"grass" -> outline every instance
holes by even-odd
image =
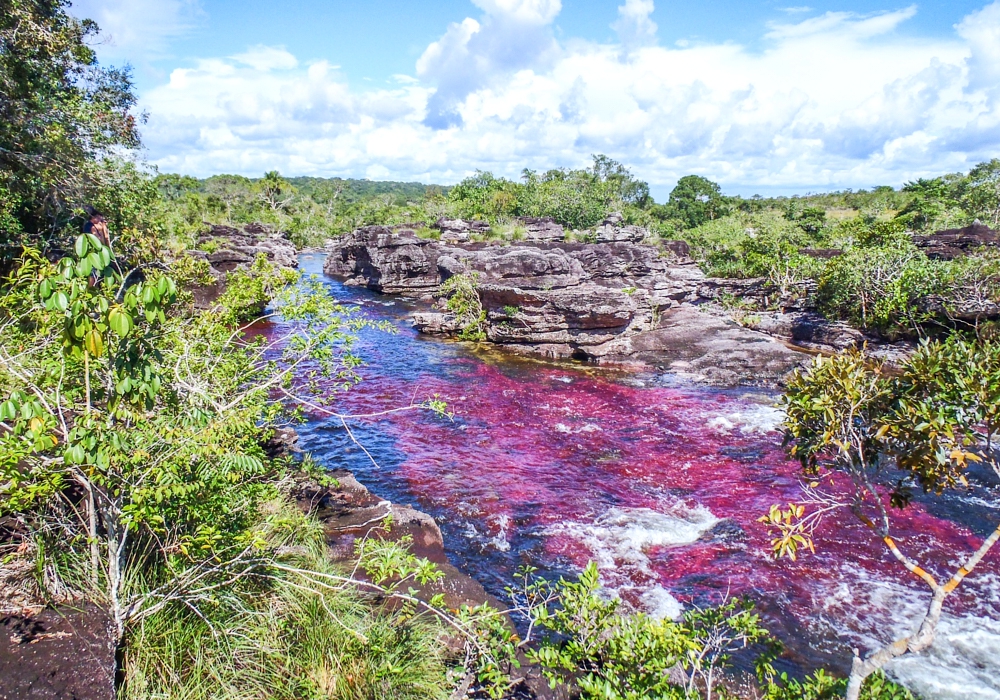
[[[192,607],[178,603],[143,621],[128,633],[124,658],[124,684],[118,697],[127,700],[405,700],[445,698],[449,691],[448,659],[440,627],[403,609],[394,611],[379,607],[376,600],[352,585],[319,589],[304,577],[291,573],[258,581],[252,587],[220,592]],[[313,572],[343,574],[329,559],[319,531],[315,541],[295,553],[295,567]]]
[[[425,226],[415,229],[414,233],[418,238],[434,240],[441,240],[441,232],[439,229],[435,229]]]

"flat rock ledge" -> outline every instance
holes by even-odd
[[[706,277],[688,254],[683,241],[666,241],[659,247],[641,244],[646,230],[625,225],[613,215],[599,227],[599,243],[583,243],[552,240],[528,240],[504,244],[418,238],[412,230],[374,226],[361,228],[331,243],[323,271],[349,285],[363,286],[382,293],[404,295],[436,304],[431,310],[413,313],[413,324],[422,333],[456,336],[462,329],[443,303],[441,285],[456,274],[474,275],[479,300],[485,313],[485,340],[514,351],[555,359],[573,359],[606,363],[637,362],[713,385],[780,385],[790,371],[808,362],[810,352],[829,352],[876,342],[844,324],[830,322],[809,308],[810,289],[805,285],[781,292],[762,279],[738,280]],[[775,311],[735,313],[724,311],[734,300],[748,308],[769,308]]]

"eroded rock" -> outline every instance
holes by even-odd
[[[486,340],[514,350],[554,358],[614,361],[630,358],[671,369],[680,369],[700,380],[719,384],[772,383],[807,358],[771,335],[741,327],[728,318],[713,302],[727,294],[754,297],[755,303],[781,297],[766,280],[709,280],[690,258],[682,256],[683,246],[665,253],[651,246],[621,241],[594,244],[538,241],[507,244],[433,242],[379,227],[367,227],[346,236],[332,246],[324,271],[351,284],[433,300],[439,297],[441,284],[456,274],[475,275],[477,293],[486,317]],[[456,316],[444,310],[414,313],[414,325],[423,333],[456,335],[462,331]],[[794,333],[775,323],[771,334]],[[698,304],[720,311],[714,315],[697,310]],[[611,217],[606,225],[618,229],[621,220]]]
[[[913,241],[915,245],[922,249],[929,258],[943,260],[949,260],[962,257],[980,248],[987,247],[995,248],[1000,246],[1000,234],[977,221],[973,224],[964,228],[943,230],[929,235],[913,236]]]
[[[186,251],[187,256],[208,261],[213,283],[197,286],[192,289],[196,308],[208,308],[214,304],[225,289],[226,274],[247,267],[261,254],[278,267],[291,269],[298,268],[298,252],[286,233],[266,225],[252,223],[240,228],[222,225],[210,225],[209,229],[198,237],[197,249]]]

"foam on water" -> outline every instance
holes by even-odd
[[[721,434],[726,435],[736,431],[744,435],[761,435],[778,430],[785,418],[784,412],[775,406],[763,405],[757,405],[715,416],[710,419],[707,424],[709,428]]]
[[[1000,621],[974,615],[954,616],[944,614],[940,622],[934,644],[920,655],[903,657],[891,663],[888,668],[890,674],[920,697],[941,700],[995,700],[1000,697]]]
[[[609,571],[621,568],[631,568],[643,573],[652,573],[648,551],[652,547],[666,547],[690,544],[696,541],[719,520],[709,510],[700,505],[690,507],[680,502],[662,512],[647,508],[612,508],[592,522],[569,522],[556,525],[551,528],[552,534],[561,534],[576,538],[589,549],[600,569]]]

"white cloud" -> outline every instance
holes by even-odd
[[[118,61],[126,58],[143,61],[160,54],[166,47],[170,40],[190,30],[198,21],[203,14],[199,0],[73,0],[70,12],[77,17],[96,20],[102,31],[97,49],[102,60]]]
[[[415,79],[397,75],[389,88],[362,91],[351,88],[334,66],[324,62],[301,63],[285,49],[256,47],[237,57],[205,59],[192,68],[174,70],[168,82],[144,94],[143,105],[152,115],[146,131],[151,158],[165,170],[202,174],[237,171],[252,174],[276,168],[283,172],[387,177],[452,183],[478,167],[515,177],[521,168],[584,164],[591,153],[604,152],[626,163],[650,183],[668,185],[682,175],[697,171],[732,187],[822,188],[892,183],[965,168],[1000,152],[999,68],[1000,0],[963,20],[950,37],[915,38],[896,31],[916,11],[912,8],[874,15],[835,13],[770,26],[759,50],[729,42],[667,47],[647,43],[641,50],[623,53],[623,45],[555,40],[550,27],[560,7],[557,0],[477,0],[485,15],[454,24],[419,57]],[[620,19],[649,20],[650,1],[625,0]]]
[[[272,47],[261,45],[250,47],[245,53],[234,55],[232,58],[240,63],[247,65],[259,71],[264,72],[272,70],[286,70],[295,68],[298,64],[297,58],[283,47]]]
[[[625,4],[618,7],[618,19],[612,25],[626,51],[638,47],[651,45],[656,43],[657,24],[650,17],[655,8],[653,0],[626,0]]]
[[[552,56],[558,48],[549,26],[561,9],[560,0],[473,0],[486,13],[481,22],[471,18],[450,25],[441,39],[429,45],[417,62],[417,75],[437,87],[427,106],[426,124],[434,128],[444,128],[461,125],[463,119],[459,104],[474,90],[496,84],[518,70],[540,67],[547,56]]]

